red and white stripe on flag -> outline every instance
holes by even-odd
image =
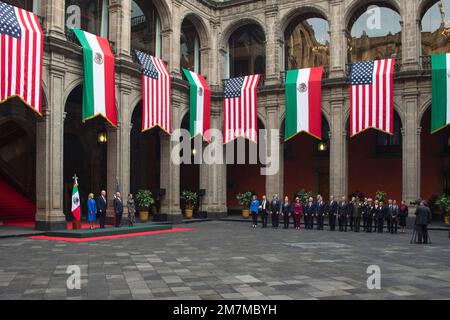
[[[42,102],[41,91],[43,48],[43,33],[38,18],[34,13],[0,2],[0,103],[14,96],[20,97],[26,104],[39,114],[42,114]]]
[[[171,78],[164,62],[160,59],[139,51],[135,52],[142,65],[143,69],[142,81],[143,107],[142,132],[158,126],[163,130],[169,134],[172,134],[172,113],[171,90]]]
[[[243,137],[251,141],[257,142],[257,134],[258,130],[257,117],[257,89],[260,79],[260,75],[251,75],[249,76],[234,78],[226,80],[224,91],[224,142],[225,144],[239,137]]]
[[[395,62],[394,58],[356,63],[352,66],[350,96],[350,110],[351,114],[350,123],[350,128],[352,137],[370,128],[376,129],[392,135],[393,131],[394,101],[393,103],[393,79]]]

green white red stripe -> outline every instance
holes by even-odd
[[[200,134],[206,141],[210,141],[209,128],[210,130],[210,114],[211,92],[210,88],[203,76],[194,72],[184,69],[183,71],[190,84],[190,131],[192,138]]]
[[[450,122],[450,54],[441,54],[432,56],[432,123],[431,127],[433,132],[436,132],[446,127]]]
[[[80,221],[81,217],[80,198],[79,196],[78,185],[79,184],[75,183],[73,188],[72,197],[72,204],[71,211],[73,216],[76,221]]]
[[[83,121],[91,119],[99,115],[103,116],[108,121],[114,126],[117,126],[117,121],[115,95],[115,65],[114,56],[111,50],[108,40],[87,32],[77,29],[72,29],[79,40],[83,48],[84,58],[84,80],[83,103]]]
[[[316,68],[312,68],[297,70],[288,70],[286,77],[286,106],[285,129],[285,140],[289,139],[301,132],[305,132],[321,140],[322,131],[321,124],[321,104],[323,67]]]

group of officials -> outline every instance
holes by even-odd
[[[278,195],[274,195],[271,201],[268,201],[264,195],[260,201],[255,194],[250,204],[250,210],[253,221],[253,228],[257,228],[258,216],[261,215],[263,228],[267,228],[269,217],[271,215],[272,228],[278,228],[280,223],[280,217],[282,217],[284,228],[288,229],[292,218],[296,231],[301,229],[302,219],[305,229],[313,229],[315,224],[318,230],[324,230],[324,219],[328,219],[330,231],[334,231],[347,232],[348,230],[356,232],[364,231],[369,233],[374,232],[383,233],[386,226],[386,231],[395,235],[400,227],[400,233],[404,233],[405,231],[408,214],[408,207],[403,200],[400,205],[394,200],[390,200],[386,203],[370,198],[359,199],[358,197],[352,197],[350,202],[344,197],[339,201],[334,199],[334,195],[330,197],[329,201],[324,201],[322,196],[318,195],[316,199],[312,197],[302,203],[298,197],[292,204],[287,196],[282,202],[278,197]],[[425,221],[429,225],[430,218]]]

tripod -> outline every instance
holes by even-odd
[[[410,244],[418,244],[417,240],[418,234],[416,225],[413,230],[412,239],[411,237]],[[432,244],[432,241],[428,231],[428,228],[426,231],[426,235],[428,240],[428,244]]]

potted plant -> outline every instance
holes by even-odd
[[[387,193],[383,191],[377,191],[375,197],[375,199],[379,201],[380,202],[384,202],[386,201],[386,197]]]
[[[139,212],[139,218],[141,222],[147,222],[149,219],[149,209],[155,202],[152,193],[148,190],[139,190],[136,195],[136,202]]]
[[[449,217],[448,217],[450,201],[450,196],[443,194],[436,200],[436,205],[439,206],[442,211],[442,212],[444,219],[444,223],[447,225],[449,225]]]
[[[252,192],[247,192],[243,193],[238,193],[236,197],[239,203],[242,207],[242,216],[247,219],[248,218],[250,217],[250,210],[249,212],[250,203],[252,200]]]
[[[300,202],[302,203],[306,203],[309,199],[310,197],[314,197],[314,195],[312,191],[307,192],[305,189],[302,189],[296,193],[295,198],[299,198]]]
[[[198,196],[196,192],[188,191],[186,190],[182,192],[181,197],[181,198],[184,202],[185,206],[185,214],[186,218],[192,218],[193,214],[193,210],[196,204],[197,204],[197,200]]]

